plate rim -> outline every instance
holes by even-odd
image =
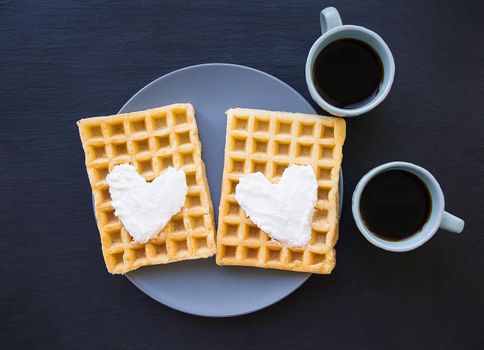
[[[208,313],[203,313],[188,309],[184,306],[176,305],[160,296],[153,293],[150,288],[135,280],[130,275],[131,271],[123,275],[137,288],[146,295],[157,302],[175,310],[188,314],[198,316],[214,318],[223,318],[240,316],[256,312],[269,307],[277,303],[290,295],[304,284],[313,273],[304,273],[307,275],[301,281],[292,288],[284,295],[270,302],[255,308],[240,312],[229,314],[222,314],[218,312]],[[280,79],[270,74],[252,67],[230,63],[204,63],[183,67],[169,72],[155,79],[144,86],[128,99],[116,114],[127,113],[125,110],[129,104],[145,91],[149,89],[160,80],[164,79],[184,71],[212,66],[233,67],[240,69],[252,71],[263,75],[282,84],[310,106],[314,114],[318,114],[315,108],[296,90],[288,84]],[[340,172],[339,189],[340,199],[339,216],[341,216],[343,197],[343,174],[341,168]],[[207,258],[213,260],[214,256]],[[255,267],[246,267],[250,269]]]

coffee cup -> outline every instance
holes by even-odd
[[[323,9],[320,15],[320,21],[322,34],[312,46],[307,58],[305,70],[306,81],[311,96],[316,103],[322,108],[335,116],[350,117],[358,116],[371,110],[380,104],[386,97],[391,89],[395,72],[395,65],[392,53],[382,38],[374,32],[361,26],[351,25],[343,25],[338,11],[333,7]],[[333,57],[335,62],[341,62],[340,68],[344,74],[337,75],[338,70],[328,65],[328,59],[320,59],[321,54],[330,49],[334,52]],[[317,82],[326,84],[328,88],[334,90],[326,93]],[[342,45],[344,40],[351,41],[353,45]],[[349,65],[349,69],[342,64],[345,63]],[[370,58],[375,55],[375,62]],[[324,68],[318,68],[320,63]],[[345,57],[346,61],[340,58]]]
[[[352,211],[355,222],[359,230],[368,241],[376,246],[389,251],[398,252],[410,251],[422,245],[432,238],[439,228],[450,232],[461,233],[465,225],[463,220],[445,211],[445,199],[440,185],[431,173],[421,167],[411,163],[397,161],[384,164],[373,169],[361,178],[354,191],[352,201]],[[374,189],[378,189],[378,183],[383,186],[381,181],[386,181],[385,186],[394,186],[389,175],[392,170],[395,175],[401,176],[407,183],[403,185],[401,191],[408,191],[404,188],[413,181],[420,182],[427,191],[428,201],[426,218],[415,232],[399,240],[390,240],[385,237],[386,232],[375,232],[374,227],[379,225],[367,223],[368,210],[364,208],[365,196],[371,196],[373,189],[366,194],[371,185]],[[403,219],[399,216],[407,213],[388,213],[379,213],[387,216],[374,219],[386,222],[387,230],[392,230],[391,215],[396,214],[394,218]],[[372,202],[378,202],[382,205],[386,205],[383,198],[375,197]],[[421,207],[425,209],[422,203],[418,203],[410,208]],[[385,180],[378,181],[378,177],[383,180],[382,174],[386,174]],[[384,210],[392,210],[390,207]],[[405,177],[405,173],[410,176]],[[409,195],[401,193],[405,196]]]

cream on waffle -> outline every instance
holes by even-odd
[[[81,139],[85,154],[87,170],[94,198],[95,211],[102,244],[102,251],[108,271],[115,274],[122,274],[146,265],[153,265],[212,256],[215,252],[213,208],[201,154],[201,146],[193,106],[189,104],[174,104],[172,105],[131,113],[83,119],[78,122]],[[185,204],[179,213],[173,216],[159,234],[145,244],[135,243],[120,221],[114,214],[108,187],[105,178],[116,164],[131,163],[147,181],[151,181],[168,167],[180,168],[185,172],[188,189]]]
[[[344,119],[315,115],[236,108],[227,111],[227,124],[224,168],[217,237],[217,255],[216,260],[218,265],[240,265],[325,274],[330,273],[335,265],[335,245],[338,237],[339,203],[339,175],[342,158],[342,148],[345,138],[345,123]],[[240,178],[249,173],[262,172],[270,182],[278,182],[284,170],[293,164],[300,165],[310,165],[314,170],[318,184],[317,200],[311,226],[311,241],[304,247],[294,247],[272,240],[248,218],[235,199],[235,188]]]

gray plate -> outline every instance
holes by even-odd
[[[316,113],[311,105],[291,87],[274,77],[258,70],[242,66],[227,64],[204,64],[181,69],[168,74],[152,82],[135,94],[121,109],[119,113],[135,111],[180,102],[188,102],[194,105],[202,147],[202,153],[205,164],[217,221],[223,166],[226,122],[225,111],[232,107],[242,107],[308,113]],[[245,267],[220,267],[215,264],[214,258],[180,262],[172,264],[145,267],[127,274],[128,279],[147,295],[165,305],[184,312],[201,316],[224,317],[245,314],[264,308],[284,298],[306,281],[310,274]]]

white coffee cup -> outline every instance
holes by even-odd
[[[343,25],[338,11],[333,7],[328,7],[321,11],[320,18],[322,35],[311,47],[306,63],[305,73],[307,85],[310,93],[313,99],[321,108],[334,115],[344,117],[351,117],[360,115],[371,110],[380,104],[388,94],[391,88],[393,82],[395,71],[395,65],[392,53],[387,45],[379,35],[372,31],[361,26],[349,25]],[[354,108],[339,108],[332,105],[318,94],[313,78],[313,69],[315,61],[320,52],[328,45],[333,42],[341,39],[354,39],[362,41],[374,49],[380,58],[383,65],[383,77],[380,88],[376,96],[360,107]]]
[[[400,252],[410,251],[424,244],[436,233],[439,228],[450,232],[461,233],[464,227],[464,221],[461,219],[445,211],[445,201],[443,193],[439,184],[432,174],[425,169],[421,167],[411,163],[397,161],[384,164],[373,169],[361,178],[354,191],[352,201],[352,211],[355,222],[359,230],[368,241],[376,246],[389,251]],[[389,241],[382,238],[369,230],[363,221],[360,209],[360,201],[362,192],[370,180],[379,174],[391,170],[401,170],[409,172],[415,175],[425,184],[429,191],[431,200],[431,211],[429,219],[419,231],[408,237],[399,241]]]

